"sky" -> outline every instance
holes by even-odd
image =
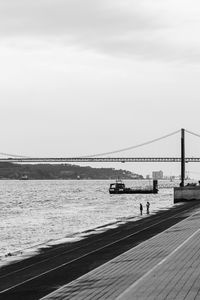
[[[111,151],[143,143],[183,128],[200,134],[200,88],[199,84],[200,66],[200,5],[199,0],[51,0],[0,0],[0,115],[1,143],[0,152],[39,157],[55,157],[82,156]],[[121,156],[180,156],[180,133],[163,141],[119,154]],[[127,169],[144,175],[162,169],[167,175],[180,174],[180,164],[168,164],[94,164],[90,166],[108,166]],[[189,136],[186,140],[186,156],[200,156],[200,138]],[[186,166],[190,172],[200,172],[198,164]]]

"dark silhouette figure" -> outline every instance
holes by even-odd
[[[142,215],[143,210],[143,206],[140,202],[140,214]]]
[[[149,214],[149,210],[150,204],[147,200],[146,206],[147,214]]]

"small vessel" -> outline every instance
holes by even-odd
[[[28,180],[29,179],[28,176],[29,175],[23,174],[20,178],[20,180]]]
[[[116,182],[111,184],[110,183],[109,192],[111,194],[150,194],[154,193],[154,194],[158,193],[158,182],[157,180],[153,180],[153,188],[151,189],[139,189],[127,188],[124,183],[120,180],[116,180]]]

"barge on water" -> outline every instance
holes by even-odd
[[[158,182],[157,180],[153,180],[153,188],[151,189],[139,189],[127,188],[124,183],[120,180],[116,180],[116,182],[111,184],[110,183],[109,193],[112,194],[154,194],[158,193]]]

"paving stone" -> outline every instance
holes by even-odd
[[[145,300],[174,299],[181,300],[200,299],[200,287],[199,287],[200,273],[200,211],[197,210],[194,214],[163,232],[131,249],[112,260],[86,274],[43,298],[43,300],[90,300],[88,299],[97,300],[111,299],[124,300]]]

